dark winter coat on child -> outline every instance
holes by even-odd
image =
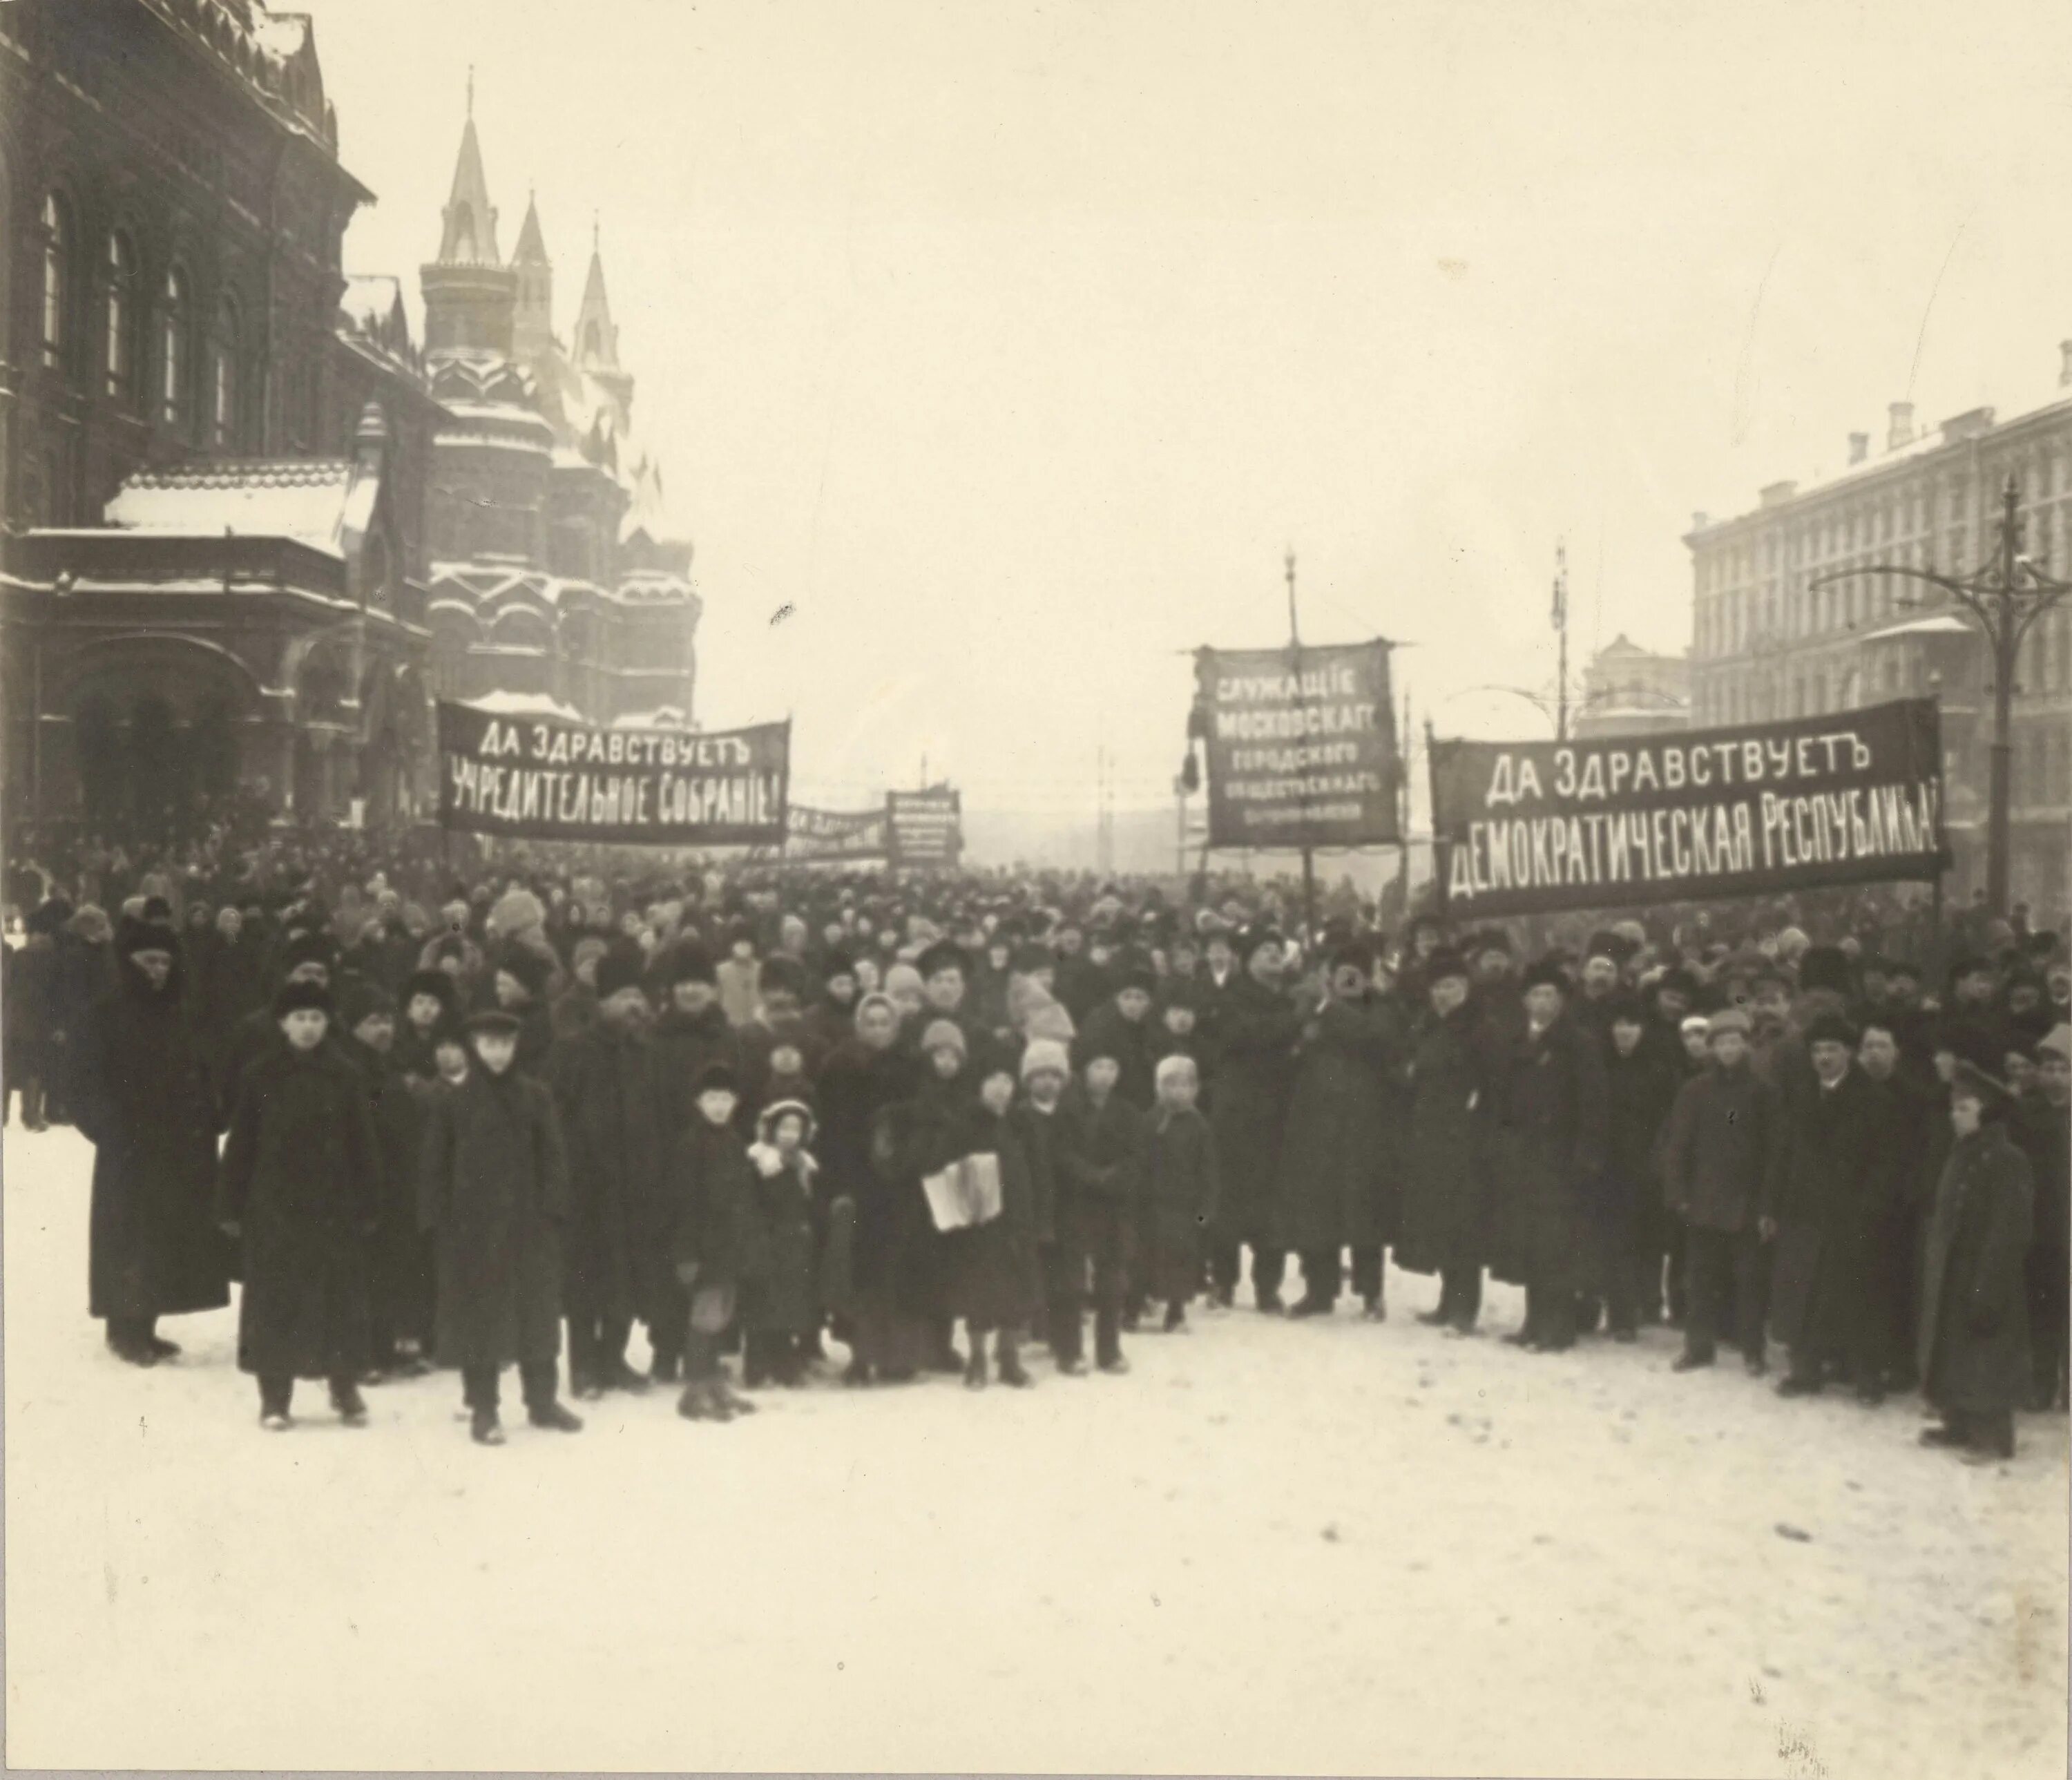
[[[690,1262],[697,1268],[694,1291],[735,1289],[763,1277],[767,1267],[762,1231],[756,1215],[756,1181],[745,1147],[732,1125],[716,1126],[695,1112],[674,1148],[668,1174],[672,1223],[665,1252],[672,1267]]]
[[[369,1359],[369,1258],[382,1193],[380,1150],[364,1079],[341,1051],[323,1045],[304,1052],[278,1038],[276,1047],[249,1066],[240,1082],[223,1160],[221,1210],[224,1220],[241,1227],[244,1264],[239,1334],[240,1366],[261,1378],[357,1379]]]
[[[1015,1121],[980,1105],[971,1108],[964,1121],[961,1147],[965,1154],[992,1154],[998,1159],[1002,1203],[999,1215],[979,1226],[952,1232],[944,1239],[949,1257],[949,1311],[978,1330],[1027,1327],[1035,1314],[1042,1288],[1036,1239],[1035,1190],[1029,1156]]]
[[[1143,1190],[1146,1131],[1145,1116],[1114,1092],[1098,1105],[1081,1083],[1069,1087],[1059,1107],[1056,1161],[1059,1177],[1061,1238],[1093,1262],[1097,1274],[1105,1268],[1127,1269],[1132,1255],[1135,1207]]]
[[[808,1153],[797,1150],[788,1164],[775,1148],[758,1143],[747,1151],[754,1178],[744,1202],[744,1257],[742,1265],[741,1318],[746,1331],[808,1334],[819,1328],[822,1316],[816,1281],[813,1177],[819,1172]]]
[[[81,1133],[96,1145],[89,1226],[89,1312],[93,1317],[134,1319],[212,1309],[228,1305],[232,1249],[217,1227],[215,1107],[204,1062],[184,1012],[179,963],[162,989],[154,989],[139,967],[125,957],[115,993],[96,1004],[74,1035],[70,1109]]]
[[[563,1138],[551,1093],[545,1085],[512,1067],[497,1076],[477,1063],[461,1083],[430,1089],[424,1146],[418,1173],[420,1223],[434,1239],[437,1260],[436,1342],[442,1363],[471,1369],[554,1363],[561,1348],[562,1231],[572,1204]]]
[[[1997,1120],[1956,1141],[1942,1172],[1927,1233],[1918,1351],[1925,1397],[1938,1409],[1980,1414],[2012,1410],[2023,1404],[2030,1386],[2024,1263],[2033,1232],[2033,1186],[2029,1162]]]
[[[1201,1284],[1207,1234],[1215,1215],[1219,1191],[1217,1160],[1214,1135],[1207,1121],[1195,1108],[1173,1108],[1160,1106],[1149,1115],[1143,1195],[1146,1214],[1138,1223],[1148,1241],[1147,1251],[1138,1257],[1137,1274],[1144,1295],[1166,1304],[1184,1305],[1194,1297]]]

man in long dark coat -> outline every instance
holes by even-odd
[[[1922,1432],[1922,1444],[1970,1448],[1984,1457],[2013,1456],[2012,1410],[2022,1402],[2030,1386],[2024,1263],[2033,1233],[2033,1186],[2028,1161],[2008,1135],[2005,1120],[2012,1100],[2004,1087],[1970,1065],[1960,1064],[1951,1091],[1951,1119],[1956,1141],[1942,1170],[1926,1237],[1918,1352],[1924,1396],[1944,1416],[1942,1425]]]
[[[2072,1244],[2072,1026],[2058,1026],[2035,1046],[2036,1083],[2017,1108],[2012,1126],[2016,1137],[2030,1163],[2034,1190],[2034,1238],[2025,1262],[2033,1382],[2029,1407],[2038,1413],[2066,1406],[2068,1351],[2068,1248]]]
[[[105,1320],[110,1349],[130,1363],[148,1366],[179,1350],[156,1332],[158,1318],[220,1309],[228,1303],[229,1252],[216,1219],[215,1112],[205,1070],[183,1007],[178,935],[164,923],[126,923],[119,943],[118,987],[92,1009],[77,1034],[72,1105],[79,1128],[96,1146],[89,1239],[89,1312]]]
[[[1534,1351],[1560,1351],[1574,1346],[1585,1189],[1604,1165],[1607,1133],[1607,1104],[1603,1063],[1598,1045],[1566,1014],[1568,981],[1559,965],[1548,960],[1534,967],[1523,979],[1524,1026],[1505,1049],[1502,1074],[1493,1084],[1495,1151],[1493,1218],[1492,1272],[1527,1289],[1526,1322],[1507,1340]]]
[[[366,1083],[340,1047],[324,1043],[333,1009],[328,990],[311,982],[284,984],[272,1006],[285,1040],[249,1064],[240,1082],[223,1158],[220,1215],[224,1230],[243,1244],[238,1363],[258,1379],[263,1424],[273,1430],[287,1428],[292,1392],[298,1378],[327,1380],[334,1408],[348,1425],[364,1425],[368,1415],[357,1385],[369,1359],[369,1254],[380,1199],[381,1161]]]
[[[518,1363],[530,1419],[536,1426],[569,1433],[582,1423],[556,1400],[561,1305],[561,1234],[570,1210],[566,1154],[551,1091],[514,1066],[519,1022],[499,1012],[487,1012],[469,1022],[475,1056],[464,1080],[434,1092],[419,1174],[421,1224],[434,1238],[438,1257],[437,1345],[441,1361],[460,1367],[475,1441],[501,1445],[498,1376],[504,1366]]]
[[[649,1380],[627,1364],[626,1349],[634,1317],[645,1314],[658,1364],[665,1379],[682,1350],[681,1326],[670,1328],[676,1296],[663,1291],[660,1274],[669,1264],[662,1248],[670,1223],[665,1173],[670,1147],[646,1024],[638,965],[619,952],[608,952],[598,966],[599,1017],[595,1024],[554,1048],[551,1082],[568,1147],[571,1209],[565,1237],[564,1308],[569,1322],[571,1389],[579,1399],[594,1398],[607,1389],[644,1390]],[[524,1068],[524,1036],[520,1032],[519,1068]]]
[[[1790,1368],[1777,1388],[1782,1396],[1818,1392],[1828,1367],[1839,1364],[1867,1404],[1881,1400],[1883,1344],[1874,1288],[1879,1242],[1896,1184],[1881,1178],[1878,1099],[1852,1063],[1857,1034],[1840,1015],[1823,1013],[1808,1022],[1804,1036],[1815,1083],[1811,1090],[1784,1096],[1784,1139],[1774,1184],[1766,1198],[1766,1215],[1776,1231],[1770,1313],[1774,1334],[1790,1350]]]
[[[1439,1304],[1419,1318],[1462,1335],[1474,1333],[1482,1301],[1482,1275],[1488,1237],[1483,1130],[1488,1117],[1484,1054],[1476,1011],[1470,1003],[1469,966],[1455,954],[1428,954],[1419,967],[1429,1006],[1416,1030],[1409,1067],[1408,1138],[1396,1263],[1407,1270],[1441,1275]]]
[[[1285,1211],[1289,1244],[1301,1257],[1305,1291],[1290,1313],[1302,1316],[1330,1313],[1342,1283],[1342,1252],[1352,1250],[1354,1284],[1371,1318],[1382,1315],[1383,1248],[1396,1233],[1397,1133],[1389,1078],[1401,1067],[1401,1043],[1392,1009],[1371,988],[1370,956],[1363,947],[1346,946],[1332,955],[1325,997],[1301,1028],[1294,1082],[1280,1161],[1276,1195]]]
[[[1262,1313],[1278,1313],[1286,1257],[1286,1241],[1278,1194],[1280,1154],[1296,1072],[1295,1049],[1303,1016],[1281,988],[1285,942],[1270,928],[1248,930],[1236,948],[1240,969],[1218,1006],[1215,1030],[1205,1059],[1215,1083],[1210,1118],[1218,1147],[1223,1190],[1210,1254],[1215,1301],[1230,1305],[1240,1273],[1240,1246],[1250,1245],[1255,1305]]]

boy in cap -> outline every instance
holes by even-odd
[[[364,1083],[339,1048],[325,1045],[333,1004],[323,985],[306,981],[284,984],[272,1006],[284,1043],[251,1064],[241,1082],[223,1160],[220,1219],[226,1234],[243,1243],[243,1286],[239,1321],[239,1365],[258,1379],[263,1427],[278,1431],[290,1427],[293,1387],[298,1378],[328,1379],[333,1407],[347,1426],[364,1426],[368,1413],[357,1386],[369,1354],[368,1247],[378,1218],[381,1161]]]
[[[545,1430],[578,1432],[582,1423],[557,1400],[561,1304],[561,1233],[571,1207],[565,1153],[551,1091],[516,1067],[520,1021],[503,1010],[485,1010],[467,1022],[473,1066],[432,1097],[420,1178],[420,1224],[433,1237],[438,1257],[437,1345],[441,1362],[460,1368],[474,1441],[489,1446],[504,1444],[499,1400],[501,1368],[517,1363],[531,1424]]]
[[[417,1376],[430,1368],[422,1356],[430,1338],[432,1279],[430,1256],[418,1223],[418,1170],[424,1129],[424,1109],[396,1066],[394,1005],[386,991],[375,983],[357,977],[348,980],[340,997],[344,1054],[362,1075],[377,1141],[380,1165],[376,1226],[372,1246],[370,1382],[387,1376]]]
[[[1763,1193],[1782,1143],[1783,1113],[1777,1093],[1753,1068],[1749,1016],[1731,1008],[1709,1017],[1711,1062],[1706,1071],[1684,1083],[1672,1107],[1660,1152],[1665,1200],[1684,1224],[1687,1284],[1684,1348],[1671,1369],[1682,1371],[1712,1365],[1722,1310],[1731,1311],[1731,1329],[1751,1375],[1765,1371],[1762,1274],[1767,1252],[1760,1228]]]
[[[1088,1047],[1081,1061],[1079,1077],[1063,1100],[1057,1157],[1061,1221],[1071,1232],[1071,1248],[1091,1268],[1095,1313],[1096,1365],[1105,1372],[1122,1373],[1129,1370],[1120,1346],[1123,1303],[1127,1285],[1136,1201],[1143,1187],[1145,1117],[1116,1093],[1121,1067],[1112,1048],[1096,1043]]]
[[[1145,1167],[1145,1215],[1139,1222],[1143,1248],[1133,1277],[1133,1289],[1165,1305],[1162,1328],[1170,1334],[1186,1328],[1186,1308],[1198,1290],[1202,1279],[1204,1235],[1214,1217],[1219,1188],[1214,1134],[1196,1106],[1199,1091],[1198,1071],[1192,1057],[1178,1052],[1161,1059],[1156,1068],[1156,1103],[1150,1116]]]
[[[678,1413],[686,1418],[726,1421],[755,1406],[730,1389],[721,1360],[721,1339],[736,1316],[743,1278],[754,1262],[745,1241],[755,1183],[746,1150],[734,1127],[739,1099],[739,1079],[731,1065],[715,1061],[706,1065],[694,1084],[690,1121],[675,1144],[668,1176],[672,1216],[667,1249],[688,1306]]]

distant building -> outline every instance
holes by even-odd
[[[1846,468],[1809,489],[1782,481],[1763,489],[1757,510],[1720,523],[1698,515],[1685,541],[1694,557],[1694,643],[1692,661],[1694,721],[1700,726],[1828,712],[1904,697],[1934,694],[1942,702],[1948,820],[1959,894],[1982,882],[1991,717],[1991,654],[1967,612],[1922,584],[1849,572],[1885,563],[1972,573],[1996,548],[2000,492],[2011,475],[2018,485],[2026,551],[2062,576],[2072,563],[2072,340],[2062,345],[2058,391],[2049,400],[2003,421],[1984,407],[1917,431],[1911,404],[1892,404],[1884,450],[1873,454],[1868,434],[1852,434]],[[2015,897],[2054,909],[2064,906],[2072,841],[2072,610],[2061,606],[2029,630],[2015,688],[2011,877]],[[1841,578],[1817,590],[1809,583],[1830,573]]]
[[[1571,726],[1578,738],[1607,738],[1686,728],[1690,723],[1690,665],[1687,656],[1659,654],[1644,650],[1622,634],[1594,656],[1584,671],[1583,697]]]
[[[309,20],[250,0],[7,0],[0,12],[0,462],[6,533],[0,565],[0,680],[10,813],[127,828],[236,790],[258,791],[279,812],[335,820],[358,804],[371,820],[407,816],[420,800],[427,707],[424,479],[439,415],[398,305],[341,274],[341,236],[368,191],[343,166]]]
[[[553,327],[553,271],[536,205],[529,202],[511,259],[503,261],[475,121],[465,123],[436,259],[422,268],[427,368],[446,417],[436,438],[430,518],[433,678],[445,696],[579,713],[595,721],[639,726],[691,724],[699,602],[689,582],[691,550],[665,514],[660,471],[631,429],[634,376],[620,364],[600,254],[594,242],[569,343]]]

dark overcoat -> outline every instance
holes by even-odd
[[[751,1330],[804,1334],[818,1329],[822,1317],[816,1276],[813,1170],[780,1166],[768,1174],[755,1161],[751,1185],[742,1200],[745,1227],[741,1300],[742,1326]]]
[[[260,1377],[357,1379],[369,1359],[369,1252],[380,1205],[381,1157],[364,1079],[340,1051],[324,1046],[299,1051],[283,1041],[249,1067],[240,1083],[222,1161],[222,1217],[241,1227],[244,1271],[239,1328],[239,1364]]]
[[[1393,1005],[1371,996],[1328,1003],[1303,1028],[1289,1113],[1281,1145],[1276,1195],[1283,1213],[1287,1246],[1305,1254],[1380,1247],[1395,1237],[1399,1207],[1396,1103],[1392,1078],[1403,1068],[1403,1042]]]
[[[1056,1159],[1060,1192],[1060,1233],[1073,1252],[1089,1257],[1099,1269],[1128,1266],[1135,1239],[1135,1207],[1142,1191],[1147,1121],[1145,1116],[1113,1092],[1099,1105],[1081,1084],[1069,1087],[1060,1105]]]
[[[1918,1352],[1926,1398],[1939,1409],[1981,1413],[2011,1410],[2023,1403],[2031,1387],[2023,1263],[2033,1228],[2033,1187],[2028,1161],[1998,1121],[1956,1141],[1944,1165],[1926,1233]]]
[[[513,1067],[497,1076],[477,1063],[458,1084],[440,1083],[429,1089],[425,1142],[418,1175],[421,1226],[433,1235],[437,1259],[436,1342],[441,1363],[467,1368],[553,1363],[559,1355],[561,1309],[561,1232],[571,1207],[563,1135],[549,1089]]]
[[[664,1177],[669,1147],[652,1053],[644,1034],[634,1027],[603,1020],[554,1048],[549,1077],[567,1150],[570,1210],[563,1235],[563,1309],[572,1318],[623,1324],[638,1315],[652,1317],[672,1295],[667,1244],[674,1219]]]
[[[996,1155],[1001,1173],[1001,1207],[1000,1215],[981,1225],[948,1233],[944,1239],[948,1257],[949,1310],[979,1330],[1026,1326],[1034,1313],[1040,1281],[1036,1253],[1034,1190],[1030,1158],[1016,1123],[977,1105],[969,1112],[963,1135],[967,1153]]]
[[[1303,1025],[1301,1013],[1286,996],[1248,976],[1234,977],[1219,1004],[1210,1052],[1215,1084],[1210,1119],[1217,1143],[1223,1191],[1217,1218],[1217,1234],[1224,1243],[1271,1248],[1286,1247],[1285,1220],[1279,1199],[1280,1156],[1297,1072],[1296,1046]]]
[[[1772,1085],[1745,1062],[1729,1071],[1714,1063],[1684,1084],[1676,1095],[1659,1148],[1664,1203],[1694,1228],[1732,1234],[1751,1228],[1760,1215],[1782,1143],[1784,1123],[1781,1098]]]
[[[378,1053],[348,1034],[342,1046],[365,1084],[380,1158],[380,1190],[372,1252],[371,1285],[372,1307],[380,1326],[390,1336],[417,1337],[426,1334],[434,1287],[434,1256],[419,1223],[419,1172],[426,1121],[425,1104],[408,1085],[393,1053]]]
[[[1423,1273],[1481,1266],[1487,1248],[1485,1052],[1474,1009],[1466,1004],[1444,1016],[1428,1012],[1419,1027],[1409,1072],[1408,1133],[1400,1223],[1394,1256],[1398,1266]]]
[[[1202,1113],[1193,1108],[1172,1110],[1159,1106],[1149,1116],[1144,1170],[1143,1212],[1138,1221],[1145,1246],[1137,1260],[1142,1289],[1146,1296],[1169,1304],[1184,1304],[1193,1299],[1202,1284],[1204,1240],[1215,1214],[1219,1190],[1218,1163],[1213,1132]]]
[[[674,1146],[667,1173],[672,1223],[665,1251],[672,1266],[693,1263],[697,1269],[696,1290],[735,1287],[762,1278],[766,1265],[754,1202],[756,1183],[746,1149],[732,1125],[717,1126],[696,1112]]]
[[[232,1250],[217,1225],[215,1107],[202,1058],[182,1005],[183,986],[177,960],[164,988],[155,991],[133,961],[123,960],[116,990],[92,1009],[75,1034],[70,1108],[80,1130],[96,1145],[89,1226],[89,1313],[100,1318],[143,1318],[218,1309],[227,1305]]]
[[[1835,1087],[1787,1096],[1782,1145],[1767,1206],[1778,1226],[1770,1304],[1771,1331],[1784,1344],[1832,1353],[1855,1352],[1873,1343],[1865,1326],[1878,1314],[1875,1285],[1893,1184],[1881,1175],[1881,1098],[1853,1066]]]
[[[1603,1165],[1607,1137],[1607,1104],[1602,1056],[1597,1041],[1564,1013],[1536,1034],[1521,1026],[1503,1048],[1503,1075],[1494,1087],[1495,1149],[1492,1186],[1491,1272],[1500,1280],[1556,1292],[1575,1290],[1579,1277],[1585,1194]]]

